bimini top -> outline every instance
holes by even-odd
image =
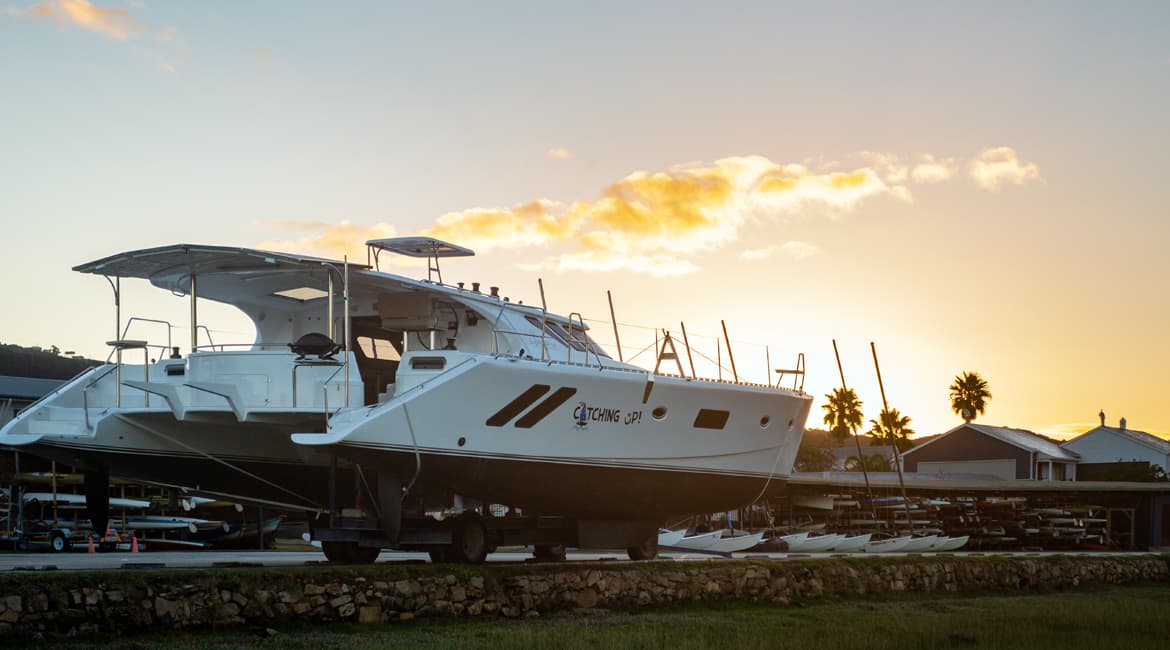
[[[433,238],[413,236],[370,240],[366,242],[367,246],[412,257],[425,258],[475,256],[474,252],[470,249]]]
[[[183,276],[254,271],[268,271],[319,268],[323,265],[343,265],[341,261],[315,257],[234,247],[203,245],[177,244],[168,246],[125,252],[73,267],[74,271],[116,277],[154,279],[169,275]],[[351,264],[357,268],[370,268],[363,264]]]

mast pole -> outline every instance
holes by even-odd
[[[851,423],[850,426],[858,453],[859,463],[862,469],[865,482],[867,495],[870,501],[871,509],[873,516],[876,522],[876,507],[873,501],[873,494],[869,479],[864,455],[861,449],[859,438],[858,438],[856,425]],[[849,391],[843,372],[843,368],[841,363],[837,346],[835,339],[832,340],[834,352],[840,375],[843,395]]]
[[[875,344],[871,340],[871,349],[882,398],[883,406],[883,415],[878,418],[885,427],[894,450],[895,465],[898,473],[899,482],[907,516],[907,520],[911,534],[915,530],[901,467],[901,457],[895,440],[893,436],[892,423],[886,421],[890,414],[888,408],[877,357]]]

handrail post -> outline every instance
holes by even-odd
[[[684,339],[684,345],[686,346],[691,373],[691,378],[696,380],[697,376],[694,367],[692,354],[684,322],[680,321],[680,325]]]
[[[327,268],[326,274],[327,276],[327,292],[328,296],[327,303],[327,332],[328,336],[331,341],[335,341],[334,306],[334,294],[335,290],[332,270]]]
[[[728,354],[732,369],[735,382],[738,383],[738,376],[732,351],[732,347],[728,335],[725,321],[721,320],[721,324],[726,342],[728,347]]]
[[[190,321],[191,341],[190,352],[195,352],[198,346],[197,341],[198,324],[197,315],[197,277],[193,272],[190,276]]]
[[[589,345],[584,322],[583,317],[579,312],[572,312],[569,316],[569,323],[568,332],[569,336],[568,345],[568,353],[567,362],[571,363],[571,354],[574,348],[573,344],[575,340],[573,333],[574,326],[573,323],[573,317],[575,316],[580,324],[580,328],[583,337],[582,342],[584,353],[584,362],[587,367],[589,364]]]
[[[546,342],[547,318],[547,306],[542,278],[538,278],[538,284],[540,293],[542,308],[541,331],[541,360],[546,361]]]
[[[611,292],[607,289],[607,295],[615,337],[615,343],[619,356],[619,362],[624,362],[624,358],[620,341],[620,338]]]
[[[345,400],[345,406],[350,408],[350,354],[349,354],[351,318],[349,304],[349,280],[348,255],[343,258],[344,269],[343,296],[343,306],[345,313],[343,324],[343,334],[345,338],[343,342],[343,353],[345,356],[345,386],[344,390]]]
[[[115,353],[116,360],[115,371],[116,380],[115,385],[115,406],[120,408],[121,404],[120,399],[122,355],[121,347],[117,347]],[[120,276],[115,278],[115,307],[116,317],[115,340],[118,340],[120,329]]]

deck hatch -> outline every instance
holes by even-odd
[[[446,360],[444,357],[415,357],[411,359],[411,368],[422,370],[441,370],[445,368]]]
[[[729,417],[729,411],[724,410],[704,409],[700,409],[694,421],[693,427],[698,428],[721,430],[724,428]]]

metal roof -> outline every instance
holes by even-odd
[[[1126,428],[1122,428],[1103,426],[1099,426],[1093,429],[1067,441],[1061,444],[1067,445],[1084,437],[1099,432],[1105,432],[1126,437],[1135,442],[1151,448],[1161,453],[1170,455],[1170,441],[1145,432]]]
[[[412,236],[369,240],[365,244],[372,247],[412,257],[449,257],[474,256],[474,252],[467,248],[429,237]]]
[[[970,423],[964,423],[940,435],[905,452],[904,456],[912,454],[964,428],[968,428],[1016,447],[1037,453],[1040,460],[1055,460],[1071,462],[1078,462],[1080,458],[1079,454],[1063,448],[1058,444],[1035,433],[1027,430]]]
[[[163,273],[200,274],[223,272],[237,272],[245,270],[275,270],[282,268],[319,267],[323,264],[342,265],[342,261],[306,256],[235,247],[188,244],[178,244],[125,252],[76,266],[73,271],[109,276],[150,279]],[[367,266],[350,262],[351,266],[363,268]]]
[[[19,399],[36,400],[60,386],[65,381],[56,379],[33,378],[10,376],[0,376],[0,399]]]

